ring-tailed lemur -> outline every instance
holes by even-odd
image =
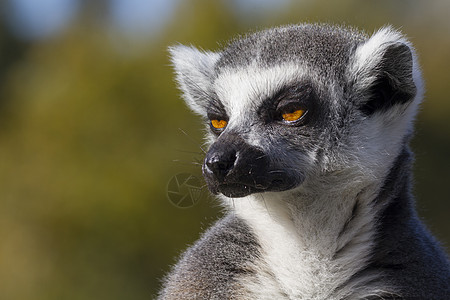
[[[302,24],[270,29],[248,35],[234,41],[221,52],[205,52],[181,45],[170,48],[178,83],[189,106],[204,118],[209,129],[208,140],[209,147],[202,170],[210,191],[220,197],[229,210],[228,214],[205,233],[199,241],[186,251],[167,278],[159,299],[392,299],[450,299],[450,267],[446,255],[418,218],[411,193],[411,173],[412,155],[408,146],[413,129],[413,121],[423,96],[422,80],[414,49],[403,35],[389,27],[383,28],[370,37],[353,29],[324,25]]]

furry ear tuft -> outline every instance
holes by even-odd
[[[381,29],[364,43],[358,46],[351,61],[349,71],[349,75],[358,92],[365,95],[360,99],[366,99],[366,103],[360,103],[361,111],[367,115],[371,115],[376,112],[385,110],[397,104],[404,104],[413,102],[417,105],[421,98],[422,90],[423,85],[414,50],[408,40],[399,32],[394,30],[390,27],[386,27]],[[420,98],[415,96],[420,94]],[[419,99],[417,102],[412,100]]]
[[[220,57],[220,53],[201,51],[195,48],[182,45],[177,45],[168,48],[176,76],[176,80],[186,102],[191,109],[198,114],[205,115],[207,103],[211,95],[211,87],[214,74],[214,68],[215,64]]]

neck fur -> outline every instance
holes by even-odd
[[[261,246],[261,261],[256,263],[257,275],[265,277],[263,282],[273,282],[273,288],[280,293],[272,293],[268,290],[254,288],[255,293],[267,293],[274,297],[288,296],[299,299],[335,299],[344,297],[354,293],[356,286],[360,286],[360,295],[364,295],[364,289],[368,289],[367,283],[373,280],[379,274],[368,274],[365,280],[351,281],[351,277],[368,265],[374,246],[379,215],[398,191],[398,186],[386,181],[392,181],[401,174],[409,172],[409,159],[407,162],[392,168],[384,180],[370,178],[365,180],[344,180],[345,174],[334,174],[304,183],[300,188],[293,191],[251,195],[242,199],[228,200],[228,204],[234,213],[249,223]],[[257,284],[249,280],[249,287]],[[354,173],[347,175],[350,179]]]

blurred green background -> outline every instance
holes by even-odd
[[[408,35],[418,51],[427,87],[426,100],[418,117],[413,147],[416,154],[415,173],[417,204],[421,216],[448,250],[450,240],[450,158],[450,104],[448,93],[450,78],[450,2],[446,0],[346,1],[291,1],[129,0],[2,0],[0,6],[0,299],[153,299],[160,286],[160,280],[184,249],[221,214],[221,209],[211,197],[203,196],[194,207],[181,209],[171,204],[166,195],[167,184],[172,177],[183,172],[201,176],[200,167],[193,162],[201,160],[202,125],[181,101],[175,86],[167,55],[166,47],[179,42],[213,50],[238,33],[281,24],[318,21],[352,25],[371,33],[384,24],[392,24]]]

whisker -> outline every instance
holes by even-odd
[[[267,156],[268,156],[268,154],[264,154],[260,156],[255,159],[256,160],[263,158]]]
[[[197,162],[185,161],[181,161],[183,160],[174,159],[176,160],[172,160],[172,162],[177,163],[183,165],[197,165],[201,166],[202,164]]]
[[[265,199],[262,193],[261,196],[263,200],[265,208],[269,216],[272,217],[272,216],[269,210]]]
[[[285,173],[286,171],[287,170],[296,171],[299,169],[293,168],[286,168],[282,170],[278,169],[280,170],[271,170],[267,173]]]
[[[201,150],[205,155],[206,153],[206,151],[202,148],[201,144],[186,133],[183,129],[179,128],[178,128],[185,136],[189,138],[190,141],[191,139],[191,142],[195,143]]]
[[[200,155],[204,154],[203,152],[191,151],[183,150],[179,149],[175,149],[175,151],[186,153],[192,154],[196,154]]]

